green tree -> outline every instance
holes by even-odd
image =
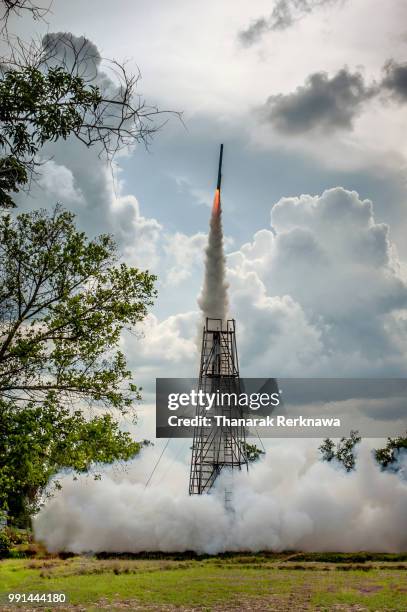
[[[39,211],[21,214],[15,219],[4,213],[0,218],[0,417],[1,436],[0,491],[8,491],[2,506],[10,504],[14,493],[14,507],[31,506],[50,475],[63,466],[84,472],[95,462],[126,458],[138,451],[127,435],[120,433],[113,418],[101,413],[109,408],[126,414],[140,397],[140,391],[134,383],[124,356],[118,349],[121,332],[126,328],[131,328],[144,318],[156,294],[154,286],[155,277],[147,272],[129,267],[119,261],[112,238],[104,234],[91,241],[76,229],[73,215],[57,206],[53,212]],[[96,417],[88,421],[83,417],[85,408],[91,408]],[[21,470],[16,468],[20,460],[23,466]]]
[[[256,444],[251,444],[247,442],[244,442],[244,451],[245,451],[248,462],[253,463],[257,461],[262,457],[260,456],[265,454],[265,451],[263,451],[256,446]]]
[[[329,438],[326,438],[321,445],[318,450],[320,451],[323,460],[328,462],[332,461],[335,457],[335,444],[333,440]]]
[[[374,455],[377,462],[381,465],[383,469],[388,469],[394,467],[399,457],[400,453],[403,449],[407,450],[407,431],[406,436],[402,436],[393,438],[388,437],[386,446],[383,448],[374,450]]]
[[[140,394],[132,381],[124,356],[117,348],[121,332],[124,328],[133,326],[144,318],[156,294],[154,287],[155,277],[119,262],[114,242],[110,236],[102,235],[94,240],[88,240],[85,234],[77,231],[74,222],[74,215],[57,206],[51,214],[43,210],[18,215],[14,221],[9,213],[0,217],[0,396],[16,405],[28,402],[42,402],[56,394],[60,404],[78,400],[89,405],[101,404],[125,411]]]
[[[354,450],[356,445],[361,441],[361,437],[359,436],[357,431],[350,431],[350,438],[342,437],[336,445],[332,440],[328,438],[324,440],[319,449],[322,456],[322,460],[330,462],[334,459],[341,463],[348,473],[355,468],[355,457]]]
[[[103,414],[87,420],[82,411],[73,411],[49,401],[42,405],[30,406],[16,411],[9,403],[0,402],[0,499],[2,507],[7,510],[9,520],[18,526],[25,527],[30,524],[30,516],[38,510],[41,499],[51,477],[62,469],[68,468],[77,473],[93,472],[94,478],[98,477],[97,464],[130,459],[138,453],[143,443],[134,442],[128,432],[121,432],[117,423],[110,414]],[[59,488],[59,481],[53,481],[53,488]]]

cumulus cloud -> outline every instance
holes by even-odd
[[[95,150],[85,148],[76,139],[70,138],[62,143],[53,143],[43,148],[43,159],[48,159],[41,168],[41,176],[38,183],[33,183],[29,195],[21,193],[16,198],[19,210],[43,207],[50,209],[58,202],[77,215],[77,221],[79,228],[91,237],[101,233],[109,233],[113,234],[121,254],[130,265],[156,271],[163,256],[163,237],[164,229],[157,219],[142,214],[138,200],[134,195],[127,192],[125,183],[121,179],[121,172],[117,167],[112,170],[104,161],[99,158]]]
[[[207,242],[207,236],[200,232],[189,236],[180,232],[176,232],[175,234],[168,238],[165,247],[165,252],[171,259],[173,263],[169,270],[165,281],[167,285],[174,286],[187,279],[191,274],[195,266],[199,266],[201,269],[204,249]]]
[[[193,378],[197,376],[199,361],[198,346],[196,342],[199,316],[198,311],[182,312],[160,320],[154,313],[148,314],[145,320],[139,324],[136,330],[136,334],[127,332],[121,336],[121,349],[126,356],[130,369],[134,374],[136,383],[143,388],[143,401],[155,403],[155,377],[180,377]],[[150,406],[149,411],[153,414],[154,407]]]
[[[242,374],[249,376],[273,375],[277,373],[281,376],[299,375],[309,371],[310,364],[320,363],[324,352],[320,329],[309,321],[301,305],[289,295],[270,295],[257,271],[233,266],[233,256],[227,261],[230,266],[228,277],[230,283],[231,313],[237,320],[238,347]]]
[[[166,364],[166,372],[172,363],[177,368],[188,363],[197,350],[193,340],[198,314],[193,311],[170,316],[161,321],[153,314],[149,314],[139,328],[142,335],[136,345],[131,346],[132,340],[131,336],[127,336],[126,345],[129,354],[137,353],[136,362],[140,364]]]
[[[272,228],[265,228],[255,234],[252,241],[228,256],[228,280],[230,284],[231,314],[238,320],[238,338],[243,373],[269,376],[271,370],[279,375],[405,375],[407,337],[406,284],[400,272],[400,264],[390,239],[388,227],[375,221],[372,202],[361,199],[357,194],[338,187],[317,196],[304,195],[280,200],[272,209]],[[105,232],[113,233],[128,264],[150,269],[168,282],[161,285],[160,304],[170,301],[178,314],[165,318],[157,314],[146,322],[144,339],[123,339],[130,366],[135,372],[135,378],[145,386],[161,373],[192,375],[197,371],[195,357],[198,315],[193,300],[185,307],[180,306],[192,278],[200,278],[205,235],[171,232],[155,218],[146,214],[135,196],[129,192],[120,172],[114,176],[95,152],[82,147],[80,143],[69,139],[63,143],[53,143],[43,153],[53,159],[45,165],[42,186],[34,186],[30,199],[19,193],[20,208],[51,207],[57,199],[68,208],[78,213],[78,226],[90,235]],[[356,79],[356,90],[366,88]],[[327,77],[328,89],[332,80]],[[187,287],[185,294],[178,290]]]
[[[237,319],[238,345],[242,374],[249,376],[405,376],[407,360],[407,286],[387,225],[376,222],[372,203],[359,197],[356,192],[337,187],[326,191],[319,196],[284,197],[273,206],[271,216],[272,228],[259,230],[251,241],[227,256],[227,279],[229,283],[230,314]],[[196,376],[198,369],[197,335],[199,314],[193,310],[161,319],[151,314],[143,326],[144,337],[135,341],[130,337],[125,341],[124,350],[139,380],[150,389],[155,376]],[[180,259],[184,241],[178,240]],[[191,248],[186,240],[186,253]]]
[[[83,36],[76,36],[70,32],[60,32],[48,32],[42,39],[42,44],[45,62],[49,65],[56,64],[61,66],[61,63],[70,69],[75,66],[76,72],[86,79],[92,79],[97,77],[102,59],[99,50],[95,44]]]
[[[159,264],[161,253],[161,245],[163,230],[162,225],[154,218],[143,216],[140,211],[139,203],[135,196],[131,194],[112,196],[110,211],[110,224],[114,231],[115,236],[119,242],[123,256],[129,264],[134,265],[140,268],[145,268],[156,270]]]
[[[75,179],[72,171],[68,168],[55,162],[55,160],[48,160],[44,165],[42,169],[42,173],[38,183],[50,196],[55,198],[58,201],[66,201],[83,203],[84,199],[83,194],[75,183]]]
[[[233,310],[240,321],[242,362],[259,375],[270,375],[270,366],[279,375],[391,375],[406,374],[407,318],[407,284],[400,271],[400,263],[389,235],[389,227],[375,221],[372,202],[361,199],[357,193],[339,187],[325,191],[321,196],[303,195],[299,197],[281,199],[271,210],[272,230],[260,230],[252,241],[228,257]]]
[[[200,248],[203,247],[204,235],[188,236],[167,231],[157,219],[142,213],[139,201],[132,193],[128,193],[120,167],[115,163],[110,165],[100,157],[97,148],[88,148],[72,136],[64,140],[45,144],[41,151],[43,164],[39,181],[33,184],[29,196],[21,192],[16,199],[21,210],[40,206],[51,209],[57,202],[76,213],[79,227],[91,236],[104,232],[113,234],[120,251],[127,263],[156,273],[160,271],[169,282],[178,284],[188,278],[193,267],[198,261]],[[58,32],[45,35],[42,42],[49,64],[63,62],[69,69],[75,62],[78,73],[96,84],[102,84],[104,91],[109,90],[113,96],[117,86],[103,70],[101,63],[101,56],[96,46],[83,36],[76,36],[68,32]]]
[[[341,3],[345,0],[277,0],[271,14],[267,17],[261,17],[252,22],[250,26],[246,29],[241,30],[238,35],[240,42],[245,46],[250,46],[258,41],[265,33],[286,30],[296,22],[302,19],[313,12],[317,9],[326,5],[332,5]]]
[[[402,103],[407,102],[407,63],[399,63],[392,59],[385,64],[384,69],[385,76],[382,81],[382,86],[392,94],[396,100]]]
[[[387,225],[376,222],[372,203],[359,197],[356,192],[337,187],[326,191],[319,196],[284,197],[273,206],[271,216],[272,228],[259,230],[250,242],[227,256],[227,264],[231,315],[237,319],[238,345],[242,374],[256,376],[402,376],[406,374],[407,352],[407,286]],[[144,337],[135,341],[130,337],[125,341],[124,350],[143,387],[151,389],[151,382],[157,375],[194,376],[198,370],[197,336],[199,315],[193,310],[161,319],[151,314],[143,326]],[[177,257],[181,261],[184,247],[186,257],[191,247],[187,238],[181,240],[174,238],[178,246]]]
[[[405,375],[407,359],[407,288],[387,226],[376,222],[372,203],[359,197],[357,193],[337,187],[317,196],[284,197],[272,207],[271,228],[258,231],[251,241],[227,256],[228,276],[231,314],[238,321],[238,342],[242,371],[246,375],[312,376],[347,375]],[[142,214],[135,196],[125,193],[125,186],[120,180],[115,187],[111,176],[100,161],[94,160],[92,173],[84,171],[90,159],[72,142],[47,171],[66,177],[65,191],[72,199],[63,203],[78,212],[80,224],[90,233],[112,231],[128,263],[157,271],[162,279],[172,278],[160,291],[161,303],[177,287],[190,282],[191,274],[202,274],[202,248],[207,240],[203,234],[172,234],[155,219]],[[150,315],[145,323],[142,338],[125,337],[123,347],[136,381],[150,392],[156,375],[194,376],[198,370],[197,337],[199,315],[191,300],[191,307],[166,318]],[[45,192],[51,206],[55,197],[43,190],[37,194],[43,206]],[[83,202],[76,199],[76,193],[82,194]]]
[[[271,123],[278,131],[287,134],[305,133],[316,129],[324,132],[328,132],[340,129],[345,130],[352,129],[354,119],[360,112],[364,103],[375,94],[375,87],[367,86],[361,73],[357,72],[352,73],[347,68],[343,68],[331,77],[326,72],[318,72],[308,76],[304,85],[300,86],[292,93],[274,95],[269,97],[261,110],[262,119]]]

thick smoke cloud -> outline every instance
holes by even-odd
[[[216,553],[228,550],[264,550],[347,551],[370,550],[396,553],[406,549],[405,517],[407,510],[407,481],[396,474],[382,472],[373,460],[370,448],[366,445],[360,447],[356,471],[348,474],[338,466],[319,461],[316,456],[315,441],[276,442],[272,451],[247,474],[243,472],[234,476],[232,483],[228,474],[220,478],[213,494],[189,497],[186,491],[187,471],[185,464],[171,463],[171,477],[165,478],[165,471],[157,472],[155,482],[146,488],[145,484],[158,451],[148,449],[130,464],[126,472],[112,466],[100,482],[85,478],[75,482],[69,475],[63,479],[63,487],[44,507],[34,522],[35,535],[52,551],[93,552],[185,551],[192,550],[202,553]],[[226,511],[224,505],[225,484],[233,489],[233,513]]]
[[[339,129],[348,130],[352,128],[354,118],[360,113],[362,106],[375,92],[373,88],[366,85],[363,77],[359,72],[351,73],[348,69],[344,68],[331,77],[326,72],[317,72],[307,77],[304,85],[298,87],[293,93],[270,96],[261,110],[263,120],[270,122],[278,131],[287,134],[305,133],[316,129],[327,132]]]
[[[241,43],[245,46],[250,46],[259,41],[265,33],[286,30],[296,22],[313,12],[318,8],[327,5],[332,5],[341,3],[345,0],[278,0],[275,4],[273,11],[269,17],[261,17],[254,21],[247,29],[240,31],[238,36]]]

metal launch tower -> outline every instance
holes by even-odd
[[[243,417],[242,411],[237,402],[233,400],[220,402],[212,414],[225,418],[224,424],[207,427],[197,426],[194,431],[190,472],[189,494],[203,494],[209,491],[223,468],[236,469],[248,468],[244,426],[232,426],[229,420]],[[220,318],[206,318],[203,331],[199,378],[199,389],[206,393],[217,394],[229,394],[230,398],[239,397],[240,391],[239,365],[236,344],[235,321],[231,319],[224,321]],[[213,210],[220,214],[220,193],[223,146],[221,144],[217,186]],[[196,415],[203,417],[208,415],[206,407],[198,405]]]

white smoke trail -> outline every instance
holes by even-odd
[[[228,286],[225,279],[226,273],[226,262],[224,254],[223,237],[220,202],[220,194],[217,189],[210,222],[210,228],[205,258],[205,268],[204,283],[202,292],[198,299],[198,303],[203,314],[204,319],[208,318],[220,318],[226,321],[228,313],[228,301],[227,290]]]
[[[359,448],[357,469],[349,474],[337,466],[317,460],[315,440],[290,442],[286,440],[273,443],[273,450],[247,473],[234,475],[233,514],[224,509],[224,488],[221,477],[212,495],[189,497],[186,492],[187,466],[178,462],[171,471],[171,479],[145,489],[144,482],[154,460],[155,449],[147,449],[132,463],[128,474],[110,468],[101,481],[86,479],[75,481],[65,476],[62,490],[50,499],[34,521],[35,536],[51,551],[94,552],[186,551],[191,550],[201,553],[244,550],[358,551],[398,552],[407,550],[407,533],[405,529],[405,518],[407,514],[407,482],[397,474],[382,471],[373,459],[368,443],[364,442]]]

